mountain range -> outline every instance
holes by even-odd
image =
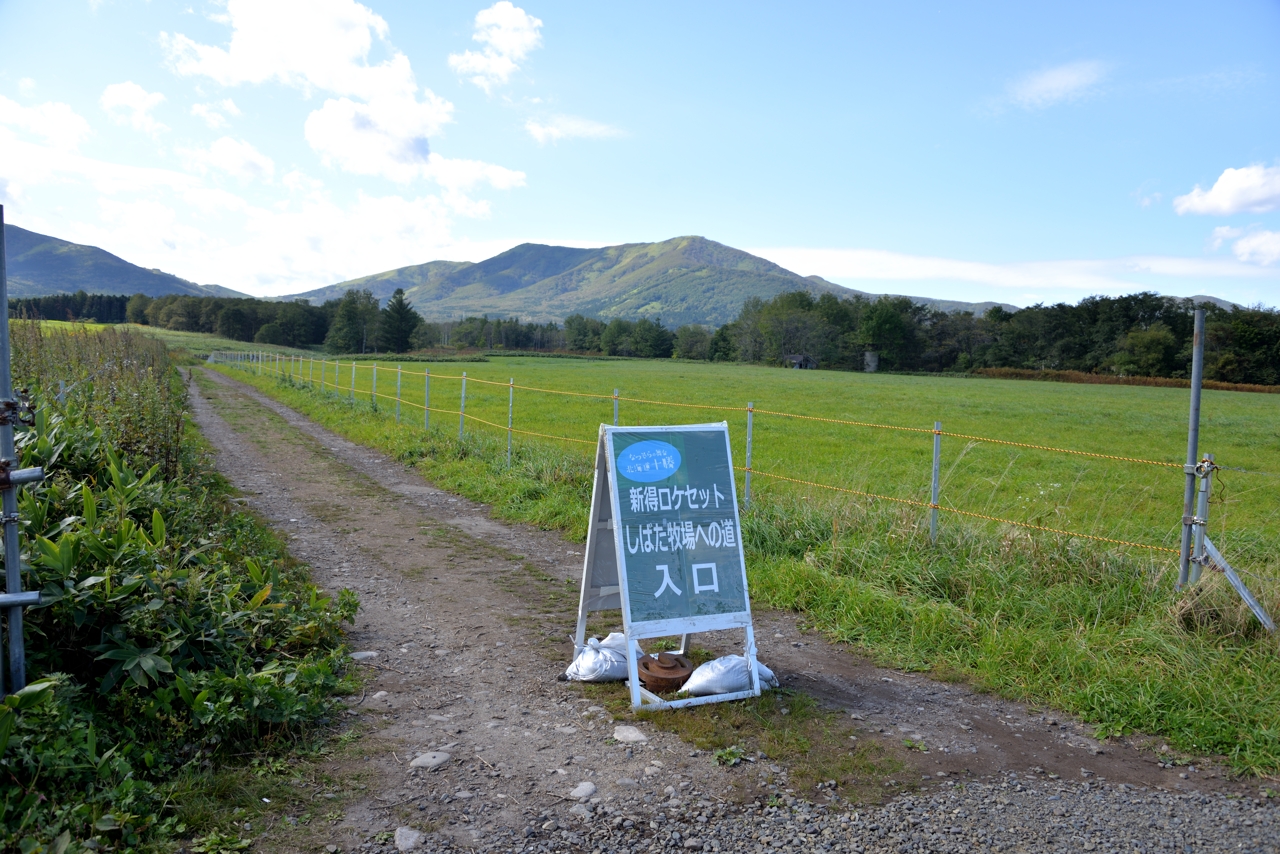
[[[140,293],[154,297],[172,294],[203,296],[247,297],[247,295],[216,285],[200,285],[159,270],[142,268],[97,247],[74,243],[34,232],[6,223],[4,227],[9,297],[37,297],[83,290],[90,293],[128,295]]]
[[[479,263],[438,261],[404,267],[279,299],[305,299],[315,304],[339,297],[349,289],[368,289],[383,302],[398,288],[404,288],[406,297],[427,320],[443,320],[483,314],[540,322],[558,321],[575,312],[594,317],[651,318],[673,327],[688,323],[719,325],[735,319],[744,301],[754,296],[766,300],[786,292],[802,290],[817,294],[876,296],[834,284],[816,276],[803,277],[765,259],[702,237],[685,236],[654,243],[625,244],[594,249],[583,249],[526,243]],[[968,303],[912,297],[913,301],[946,311],[967,310],[982,312],[998,303]]]
[[[586,249],[526,243],[478,263],[442,261],[407,266],[276,299],[303,299],[315,304],[338,298],[351,289],[368,289],[383,303],[400,287],[423,318],[437,321],[484,314],[539,322],[558,321],[573,313],[602,318],[654,318],[673,328],[690,322],[716,326],[733,320],[747,298],[769,299],[788,291],[804,290],[814,294],[879,296],[833,284],[817,276],[804,277],[757,256],[699,236],[684,236],[663,241]],[[97,247],[73,243],[5,223],[10,297],[33,297],[84,290],[90,293],[248,297],[226,287],[198,284],[159,270],[142,268]],[[1016,306],[993,302],[971,303],[909,296],[914,302],[940,310],[983,312],[997,304],[1014,311]],[[1232,307],[1226,300],[1205,296],[1192,299]]]

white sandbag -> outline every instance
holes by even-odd
[[[749,679],[745,657],[741,655],[729,655],[705,663],[696,668],[682,687],[681,692],[696,696],[733,693],[750,690]],[[757,660],[756,666],[761,688],[777,688],[780,684],[774,674],[764,665]]]
[[[624,680],[628,678],[627,643],[624,633],[610,633],[603,641],[593,638],[588,639],[587,643],[565,672],[565,679],[572,681],[597,682]]]

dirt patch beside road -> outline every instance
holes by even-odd
[[[766,759],[729,768],[649,723],[638,723],[648,741],[626,745],[613,739],[615,723],[594,695],[555,679],[568,662],[583,549],[551,533],[494,521],[484,507],[435,488],[402,464],[332,434],[279,403],[214,371],[202,371],[191,398],[194,418],[217,451],[217,465],[257,511],[288,538],[293,555],[312,566],[314,581],[327,590],[354,589],[363,603],[350,639],[371,677],[363,696],[353,698],[347,714],[364,735],[326,772],[355,783],[334,799],[343,807],[294,830],[298,815],[268,834],[270,851],[315,851],[327,844],[346,851],[387,846],[397,826],[427,831],[427,850],[444,846],[513,850],[531,844],[576,849],[602,827],[632,834],[637,846],[658,839],[668,814],[681,814],[706,826],[748,804],[797,796],[839,807],[844,803],[839,791],[789,791],[788,770]],[[959,779],[995,778],[1012,770],[1034,779],[1120,783],[1190,790],[1221,789],[1256,796],[1258,784],[1228,782],[1215,768],[1160,767],[1142,740],[1096,742],[1081,726],[1059,714],[981,695],[964,686],[879,668],[800,629],[794,614],[758,612],[755,629],[761,656],[789,687],[816,696],[884,756],[901,764],[884,791],[952,786]],[[733,651],[731,638],[707,635],[697,641],[717,653]],[[435,753],[436,770],[410,767],[411,759]]]

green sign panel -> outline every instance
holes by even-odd
[[[610,430],[607,451],[612,461],[616,535],[625,572],[630,621],[635,623],[746,612],[748,608],[734,481],[725,427],[701,425],[701,429]]]

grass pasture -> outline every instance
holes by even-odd
[[[729,421],[736,465],[744,464],[746,403],[754,402],[753,489],[756,493],[824,493],[764,476],[768,473],[897,498],[928,502],[932,451],[932,433],[869,428],[769,415],[770,411],[929,430],[937,419],[948,432],[1172,463],[1162,467],[943,437],[941,505],[947,507],[1080,533],[1176,549],[1180,537],[1184,476],[1180,467],[1186,444],[1187,391],[1175,389],[796,371],[749,366],[676,362],[512,357],[481,363],[405,363],[401,377],[402,419],[421,423],[426,369],[431,371],[432,419],[457,426],[462,371],[467,371],[467,430],[506,432],[509,380],[515,378],[514,429],[578,440],[559,443],[568,450],[590,456],[598,424],[612,420],[612,400],[528,391],[533,388],[607,396],[619,388],[621,425]],[[1280,535],[1280,399],[1269,395],[1206,391],[1203,405],[1202,448],[1215,453],[1219,464],[1269,473],[1222,472],[1210,514],[1212,539],[1244,565],[1271,575]],[[378,363],[378,406],[395,410],[396,363]],[[344,392],[351,388],[351,361],[323,363],[326,387]],[[357,363],[355,397],[371,401],[373,361]],[[320,384],[321,361],[300,363],[301,378]],[[635,399],[706,405],[703,409],[635,403]],[[943,513],[943,525],[960,520]],[[516,440],[546,441],[517,434]]]
[[[938,545],[929,544],[926,512],[909,507],[756,479],[743,530],[754,600],[802,612],[811,627],[858,646],[883,663],[960,678],[1004,695],[1077,713],[1103,733],[1148,732],[1193,755],[1220,754],[1241,773],[1280,772],[1280,643],[1263,632],[1217,574],[1194,591],[1174,593],[1175,556],[944,515]],[[951,431],[1175,462],[1184,451],[1186,392],[1175,389],[799,372],[720,365],[516,357],[466,364],[407,364],[402,380],[402,425],[393,422],[395,373],[379,362],[379,408],[370,406],[371,366],[357,368],[356,402],[347,400],[350,362],[344,362],[341,393],[333,392],[333,362],[328,363],[326,394],[301,381],[291,383],[224,368],[348,437],[409,461],[437,484],[491,505],[496,515],[559,529],[582,540],[590,485],[590,445],[517,436],[512,465],[505,466],[506,433],[469,420],[465,440],[457,440],[457,405],[461,370],[500,385],[467,384],[467,414],[505,426],[508,377],[525,386],[652,399],[727,406],[723,413],[621,402],[621,424],[727,420],[741,461],[746,399],[765,409],[928,428],[936,417]],[[1174,546],[1181,512],[1182,474],[1177,470],[946,439],[943,446],[943,502],[1053,526]],[[754,467],[914,499],[927,495],[931,436],[756,415]],[[1214,536],[1274,614],[1280,607],[1277,576],[1275,480],[1228,471],[1225,500],[1214,499]],[[1280,471],[1274,396],[1209,392],[1204,402],[1204,444],[1221,463],[1265,471]],[[516,390],[515,428],[591,440],[599,422],[612,420],[611,400],[556,396]],[[424,366],[432,369],[432,428],[421,429],[421,375]]]

